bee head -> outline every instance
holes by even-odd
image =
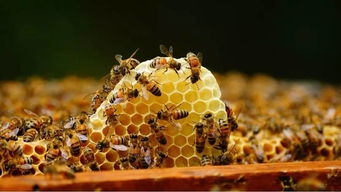
[[[139,93],[137,89],[134,89],[133,91],[133,95],[134,97],[138,97]]]
[[[161,151],[157,151],[157,155],[161,158],[166,158],[168,156],[166,154]]]
[[[141,75],[141,73],[137,73],[135,77],[136,82],[137,81]]]
[[[148,124],[151,124],[156,123],[156,119],[155,118],[151,118],[148,120]]]
[[[212,117],[212,113],[209,112],[205,114],[204,117],[205,118],[207,119]]]
[[[147,137],[142,137],[141,140],[143,142],[149,141],[149,138]]]
[[[196,83],[200,78],[196,76],[191,76],[190,79],[192,84]]]
[[[131,134],[130,137],[132,139],[137,139],[138,137],[138,135],[136,134]]]
[[[204,127],[203,123],[199,122],[197,124],[196,122],[195,128],[203,128]]]

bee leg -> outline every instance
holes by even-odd
[[[174,70],[175,72],[178,76],[179,77],[180,77],[178,72],[175,68]]]

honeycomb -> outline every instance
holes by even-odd
[[[148,137],[152,148],[160,150],[167,153],[168,157],[162,167],[179,167],[196,166],[200,165],[200,159],[203,154],[214,154],[218,151],[208,144],[203,153],[197,153],[195,149],[195,132],[193,128],[195,122],[200,121],[204,113],[210,112],[214,115],[216,119],[226,119],[225,104],[220,99],[221,94],[219,86],[215,78],[211,72],[204,67],[201,68],[201,80],[194,84],[185,79],[190,75],[189,65],[183,58],[175,60],[182,64],[182,69],[178,74],[171,70],[156,70],[150,67],[152,60],[141,63],[117,84],[115,88],[97,110],[95,114],[91,116],[90,121],[92,132],[90,137],[91,143],[95,143],[106,137],[108,129],[115,135],[124,136],[131,134],[137,134]],[[155,81],[161,90],[161,96],[156,96],[150,93],[147,101],[145,97],[141,96],[126,102],[115,104],[110,103],[110,98],[117,93],[119,89],[125,86],[130,85],[135,89],[141,90],[141,86],[134,78],[137,73],[145,74]],[[164,133],[168,143],[164,145],[159,144],[148,123],[148,120],[161,110],[165,110],[165,105],[169,106],[178,106],[176,109],[188,111],[188,117],[174,121],[181,124],[179,128],[166,121],[159,122],[168,128]],[[118,158],[125,155],[111,149],[105,152],[97,152],[95,156],[102,160],[98,161],[103,169],[110,169],[120,162]],[[119,117],[119,122],[115,125],[109,128],[105,125],[107,118],[102,115],[107,106],[114,106]]]

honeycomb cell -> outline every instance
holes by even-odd
[[[189,113],[189,116],[186,118],[191,120],[191,123],[195,124],[193,123],[195,122],[199,122],[201,119],[201,115],[197,113]],[[193,131],[193,127],[192,125],[192,129]]]
[[[325,157],[329,157],[331,153],[330,152],[327,148],[323,148],[320,150],[320,154]]]
[[[208,78],[210,77],[204,79],[204,81],[206,86],[211,87],[215,85],[216,83],[214,79],[212,78]]]
[[[206,103],[202,102],[203,101],[199,101],[194,104],[194,108],[195,112],[200,113],[198,114],[203,113],[207,110],[207,108]]]
[[[178,146],[180,147],[186,144],[186,137],[182,136],[183,135],[179,135],[174,138],[174,143]]]
[[[23,147],[23,153],[26,155],[30,155],[33,151],[33,147],[31,145],[25,144]]]
[[[93,132],[90,137],[91,141],[96,143],[101,140],[102,140],[102,134],[99,132]]]
[[[188,144],[193,145],[195,144],[195,138],[196,138],[195,134],[193,134],[187,138]]]
[[[100,170],[113,170],[114,167],[112,166],[114,166],[113,163],[104,163],[104,164],[100,166]]]
[[[226,119],[227,115],[226,117],[226,111],[224,110],[219,110],[216,114],[216,118],[219,119]]]
[[[35,156],[37,155],[32,155],[31,158],[33,162],[33,164],[35,164],[36,165],[40,163],[40,161],[39,157]]]
[[[149,135],[151,132],[150,126],[146,124],[143,124],[141,125],[139,130],[142,135]]]
[[[166,158],[163,163],[163,166],[167,168],[175,167],[174,166],[174,160],[171,158]]]
[[[248,155],[252,153],[253,152],[252,148],[248,145],[244,145],[243,147],[243,151],[245,155]]]
[[[170,82],[177,82],[179,80],[179,76],[173,71],[172,70],[168,70],[167,73],[167,80]],[[160,77],[162,77],[161,75]]]
[[[91,123],[94,129],[100,129],[104,126],[103,125],[102,121],[98,119],[95,119],[91,121]]]
[[[176,92],[172,94],[171,93],[170,100],[173,104],[177,104],[183,102],[183,95],[177,92]]]
[[[174,91],[175,87],[174,87],[173,83],[166,83],[162,84],[162,91],[168,94]]]
[[[329,138],[326,138],[325,140],[325,144],[328,146],[333,146],[334,144],[333,140]]]
[[[105,161],[105,157],[106,158],[104,154],[100,152],[97,152],[95,155],[96,161],[98,164],[101,164]]]
[[[137,133],[138,131],[138,127],[132,124],[130,125],[129,125],[127,129],[128,133],[128,134]]]
[[[208,89],[204,88],[206,89],[201,89],[199,94],[201,99],[204,100],[210,100],[208,99],[212,98],[212,91]]]
[[[115,134],[121,136],[125,135],[126,133],[126,128],[125,127],[121,125],[117,125],[115,128]]]
[[[216,100],[213,100],[209,102],[209,109],[212,111],[216,111],[220,109],[221,109],[220,104],[221,104],[221,100],[220,102],[217,98]]]
[[[266,142],[263,146],[264,151],[267,152],[272,152],[273,148],[271,144],[267,143]]]
[[[155,98],[155,101],[161,104],[162,104],[166,103],[169,99],[167,95],[166,94],[162,94],[161,96]]]
[[[102,130],[102,134],[105,136],[113,135],[114,134],[114,130],[115,130],[113,126],[108,126],[104,127],[104,129]]]
[[[150,110],[151,114],[154,114],[161,110],[163,107],[163,105],[155,103],[150,106]]]
[[[41,163],[41,165],[40,163],[38,167],[39,171],[41,171],[43,174],[44,172],[44,171],[46,164],[45,163]]]
[[[106,160],[111,161],[109,162],[113,162],[117,161],[118,157],[119,156],[117,152],[113,150],[111,150],[107,152],[106,155]]]
[[[200,166],[201,164],[201,162],[199,158],[197,157],[193,157],[189,159],[189,166]]]
[[[181,81],[183,82],[179,82],[176,86],[176,89],[181,93],[183,93],[189,89],[189,85],[184,81]]]
[[[185,156],[185,157],[189,157],[188,158],[193,156],[194,154],[194,148],[192,146],[188,145],[187,145],[181,148],[181,154]]]
[[[198,98],[198,93],[195,91],[189,91],[189,92],[185,94],[185,98],[187,102],[191,103],[197,100]]]
[[[179,110],[180,109],[190,112],[192,111],[192,105],[190,103],[184,102],[180,104],[182,105],[179,106]]]
[[[180,151],[179,147],[172,145],[174,146],[170,146],[168,150],[168,154],[169,156],[174,158],[179,156],[180,155]]]
[[[41,155],[45,153],[45,147],[41,145],[36,145],[38,146],[35,146],[34,150],[37,154]]]
[[[167,126],[167,130],[164,132],[168,135],[173,136],[175,135],[179,132],[177,127],[173,126]]]
[[[149,112],[149,109],[147,105],[143,103],[140,103],[136,105],[136,111],[140,114],[145,114]]]
[[[221,94],[219,90],[217,89],[213,89],[213,97],[220,98]]]
[[[143,118],[140,114],[136,114],[132,116],[131,119],[132,123],[135,123],[133,124],[138,125],[142,123],[143,122]]]
[[[281,152],[285,149],[281,146],[276,146],[275,149],[276,153],[278,154],[283,153]]]
[[[179,156],[181,157],[178,157],[175,161],[176,166],[179,167],[187,167],[188,166],[188,162],[187,159],[183,158],[185,157]]]
[[[124,109],[124,112],[129,114],[133,114],[135,111],[135,106],[131,103],[127,103]]]
[[[130,117],[129,116],[125,114],[121,114],[119,117],[119,120],[122,125],[129,125],[130,121]]]

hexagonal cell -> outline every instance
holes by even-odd
[[[171,158],[166,158],[163,163],[163,167],[169,168],[174,167],[174,160]]]
[[[198,113],[204,113],[207,109],[206,103],[201,101],[197,101],[194,105],[193,109]]]
[[[106,155],[106,159],[111,162],[113,162],[117,161],[118,157],[119,156],[117,152],[113,150],[111,150],[107,152]]]
[[[40,161],[39,157],[35,156],[37,155],[32,155],[31,158],[33,162],[34,165],[36,165],[40,163]]]
[[[163,104],[167,102],[169,100],[168,95],[167,96],[164,92],[161,96],[155,98],[155,101],[161,104]]]
[[[41,171],[43,174],[46,164],[45,163],[41,163],[41,165],[40,163],[38,167],[39,171]]]
[[[216,114],[216,118],[219,119],[225,119],[226,121],[227,115],[225,110],[219,110]]]
[[[179,109],[181,109],[189,112],[192,111],[192,105],[190,103],[184,102],[182,103],[181,104],[178,108]]]
[[[334,141],[333,140],[329,138],[325,138],[325,144],[329,146],[333,146],[334,145]]]
[[[153,103],[150,107],[150,111],[151,113],[155,113],[161,110],[162,108],[163,110],[163,105],[155,103]]]
[[[124,113],[125,112],[129,114],[133,114],[135,111],[135,106],[131,103],[127,103],[124,109]]]
[[[253,149],[248,145],[244,145],[243,147],[243,151],[245,155],[248,155],[252,153],[253,151]]]
[[[142,103],[140,103],[136,105],[136,111],[140,114],[144,114],[149,112],[149,108],[146,104]]]
[[[177,92],[175,92],[171,94],[170,99],[173,104],[177,104],[182,102],[183,100],[183,95]]]
[[[216,110],[220,109],[220,100],[216,99],[215,100],[211,100],[209,103],[209,109],[212,111],[218,111]]]
[[[116,114],[121,114],[123,111],[123,105],[124,105],[126,104],[122,103],[118,105],[115,105],[116,110]]]
[[[281,152],[285,149],[280,145],[278,146],[277,147],[276,145],[275,150],[277,154],[283,153]]]
[[[187,143],[190,145],[194,146],[195,144],[196,135],[194,134],[193,134],[187,138]]]
[[[191,103],[197,100],[198,98],[198,93],[195,91],[190,91],[185,94],[185,98],[187,102]]]
[[[102,171],[103,170],[113,170],[114,166],[113,168],[114,164],[112,163],[106,162],[108,163],[104,163],[104,164],[100,166],[100,170]]]
[[[103,136],[108,136],[114,134],[114,130],[115,130],[113,126],[106,126],[102,131]]]
[[[38,146],[35,146],[34,150],[37,154],[41,155],[45,153],[45,147],[41,145],[36,145]]]
[[[91,121],[92,124],[94,129],[101,129],[103,125],[102,121],[99,119],[95,119]]]
[[[187,167],[188,166],[188,162],[187,159],[181,156],[179,157],[175,160],[175,165],[178,167]]]
[[[325,157],[329,157],[332,153],[329,149],[324,147],[324,149],[323,147],[320,151],[320,154]]]
[[[115,134],[121,136],[122,136],[126,134],[126,128],[125,127],[121,125],[117,125],[116,127],[115,125]]]
[[[95,155],[96,161],[98,164],[102,164],[105,160],[106,159],[105,154],[101,153],[102,152],[97,152]]]
[[[180,79],[178,75],[172,70],[168,70],[166,74],[165,72],[166,76],[167,77],[162,79],[165,79],[170,82],[176,82]],[[162,77],[166,77],[164,76],[159,76]]]
[[[141,97],[139,96],[140,97],[135,98],[130,101],[130,103],[134,104],[134,105],[141,102]],[[135,86],[134,88],[136,88]],[[138,94],[140,95],[140,93]]]
[[[188,84],[186,83],[188,82],[183,81],[178,83],[177,82],[176,88],[180,93],[184,93],[186,91],[190,88]]]
[[[177,146],[181,146],[180,147],[185,145],[187,142],[187,141],[186,137],[182,136],[183,135],[179,135],[174,138],[174,142]]]
[[[267,143],[266,142],[263,146],[263,150],[266,152],[272,152],[273,148],[273,146],[271,144]]]
[[[221,93],[220,93],[219,89],[213,89],[213,97],[220,98],[221,97]]]
[[[172,145],[173,146],[170,146],[168,150],[168,154],[169,156],[174,158],[179,156],[180,154],[180,148],[176,146]]]
[[[189,159],[189,166],[201,166],[201,162],[199,158],[197,157],[193,157]]]
[[[174,91],[175,87],[174,88],[174,83],[172,82],[168,83],[166,83],[162,84],[162,91],[168,94]]]
[[[102,134],[99,132],[93,132],[90,137],[91,141],[92,141],[96,143],[101,140],[102,140]]]
[[[214,77],[208,77],[203,80],[205,82],[206,86],[211,87],[215,85],[216,83],[216,81],[212,78]]]
[[[138,125],[142,123],[143,121],[143,119],[141,115],[140,114],[136,114],[132,116],[131,119],[132,123],[135,123],[133,124]]]
[[[212,95],[212,91],[206,88],[205,89],[201,89],[199,94],[201,99],[203,100],[207,100],[211,99]]]
[[[187,145],[181,148],[181,154],[185,156],[186,157],[190,157],[194,155],[194,146]]]
[[[23,147],[23,154],[27,155],[31,155],[29,154],[33,153],[33,147],[31,145],[25,144]]]
[[[132,124],[128,126],[127,130],[128,134],[135,133],[137,133],[139,129],[138,128],[138,127]]]
[[[147,135],[151,133],[151,129],[149,125],[145,124],[143,124],[141,125],[139,130],[142,135]]]
[[[201,119],[201,115],[197,113],[193,112],[191,112],[187,118],[188,120],[189,118],[191,122],[199,122]],[[205,111],[206,113],[206,110]]]
[[[129,116],[125,114],[121,114],[119,117],[119,120],[122,125],[126,125],[130,124],[130,117]]]
[[[167,130],[164,132],[168,135],[169,135],[173,136],[177,134],[178,132],[178,128],[174,126],[167,126]]]

